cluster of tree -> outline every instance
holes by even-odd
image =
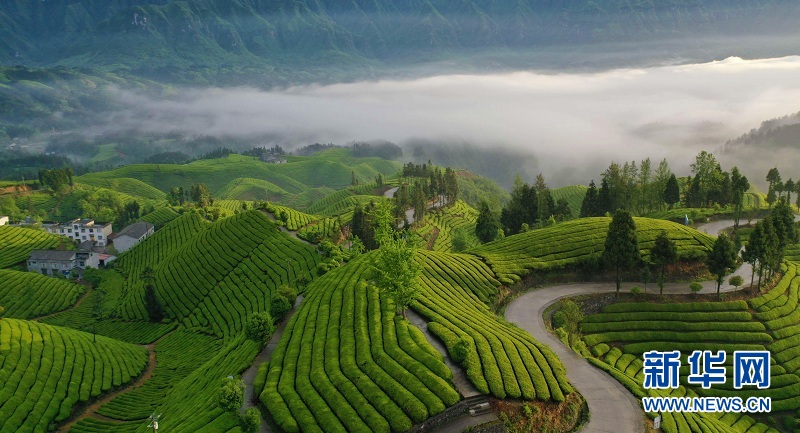
[[[413,179],[411,184],[402,183],[394,195],[395,207],[394,216],[399,219],[403,218],[406,208],[414,208],[414,220],[419,221],[423,219],[428,209],[428,203],[432,201],[436,205],[441,207],[453,205],[458,200],[459,190],[457,178],[454,170],[449,167],[445,168],[444,172],[438,167],[430,167],[425,166],[425,170],[417,172],[427,174]]]
[[[102,189],[98,190],[76,189],[71,193],[71,197],[77,201],[77,207],[82,218],[92,218],[98,221],[115,221],[124,210],[124,201],[120,195],[112,190]]]
[[[771,206],[779,200],[784,198],[789,205],[791,202],[792,193],[797,193],[796,203],[795,204],[800,207],[800,181],[796,182],[790,178],[784,182],[777,168],[771,168],[766,177],[769,187],[768,186],[767,203]]]
[[[429,160],[428,163],[418,164],[411,162],[403,165],[402,174],[403,177],[429,177],[429,167],[434,167]]]
[[[542,174],[539,173],[533,186],[524,183],[519,175],[515,179],[510,202],[501,210],[500,221],[506,235],[515,234],[537,226],[544,226],[555,222],[572,218],[572,214],[566,199],[560,199],[555,202]]]
[[[592,179],[581,207],[581,217],[602,216],[614,212],[618,209],[625,209],[638,214],[645,214],[660,209],[666,204],[671,206],[679,200],[678,184],[666,160],[662,160],[657,168],[653,171],[651,161],[648,157],[637,165],[636,161],[626,162],[622,165],[614,162],[601,174],[601,185],[599,190]]]
[[[255,147],[242,153],[242,155],[247,156],[261,157],[265,155],[282,155],[286,154],[285,150],[279,145],[276,145],[269,148],[263,147]]]
[[[200,160],[212,159],[216,159],[225,158],[232,154],[236,154],[235,150],[225,147],[219,147],[196,158]]]
[[[742,256],[743,260],[751,264],[753,269],[751,276],[751,286],[754,282],[754,277],[757,272],[759,278],[757,286],[760,290],[763,275],[768,279],[779,270],[784,257],[787,246],[798,241],[798,232],[794,223],[794,215],[790,207],[785,200],[780,199],[767,217],[756,224],[755,228],[751,234]]]
[[[133,201],[128,203],[122,208],[114,222],[116,227],[123,228],[128,225],[138,220],[140,216],[140,206],[137,201]]]
[[[377,157],[385,159],[396,159],[402,157],[403,153],[401,148],[395,144],[390,142],[369,143],[363,142],[356,142],[352,144],[353,155],[357,157]]]
[[[62,168],[48,170],[46,169],[40,169],[38,173],[38,178],[40,185],[44,186],[56,192],[67,186],[71,187],[74,185],[73,180],[73,169],[70,167],[66,167]]]
[[[300,156],[310,156],[314,154],[318,153],[322,151],[337,148],[341,148],[341,146],[336,145],[332,143],[325,144],[315,143],[314,144],[305,146],[298,148],[293,151],[294,154]]]
[[[64,168],[71,165],[76,172],[81,172],[74,165],[72,160],[64,156],[50,155],[21,155],[9,152],[0,152],[0,179],[5,180],[19,180],[23,178],[30,179],[35,178],[40,169]]]
[[[644,215],[667,207],[671,209],[680,201],[686,207],[706,207],[716,205],[734,207],[735,222],[737,226],[742,211],[744,195],[750,187],[748,179],[734,166],[730,172],[723,171],[713,155],[705,151],[700,151],[691,167],[691,175],[687,177],[683,186],[684,195],[681,199],[681,185],[664,158],[654,171],[649,157],[638,164],[633,160],[620,165],[614,162],[602,173],[600,188],[592,180],[582,203],[580,217],[600,216],[613,213],[618,209],[626,209],[635,214]]]
[[[721,206],[733,205],[740,206],[745,192],[749,189],[749,183],[746,177],[740,174],[738,168],[734,167],[731,172],[722,171],[721,166],[713,155],[705,151],[701,151],[695,158],[695,162],[691,166],[692,176],[687,177],[683,203],[687,207],[705,207],[717,204]]]
[[[182,186],[178,187],[172,187],[167,195],[168,203],[173,206],[184,205],[187,201],[191,201],[201,208],[205,208],[214,204],[214,198],[207,187],[202,182],[197,184],[193,184],[187,192]]]
[[[358,238],[366,250],[373,250],[378,248],[377,240],[375,236],[376,222],[373,211],[377,208],[375,202],[371,201],[363,208],[359,203],[355,206],[353,215],[350,226],[350,230],[351,234],[354,238]]]
[[[187,193],[181,185],[180,187],[172,187],[167,195],[167,199],[169,204],[173,206],[178,206],[178,205],[182,206],[187,200]]]

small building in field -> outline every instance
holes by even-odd
[[[30,254],[27,263],[28,271],[40,273],[44,275],[54,276],[59,275],[69,275],[72,270],[78,267],[77,251],[45,250],[33,250]]]
[[[148,222],[140,221],[126,227],[118,233],[115,233],[113,237],[113,243],[116,250],[119,253],[126,251],[143,241],[154,233],[154,225]]]
[[[44,230],[57,235],[62,235],[79,242],[92,241],[96,242],[96,245],[102,247],[108,244],[108,237],[112,232],[112,223],[100,223],[90,219],[77,219],[64,223],[43,225]]]
[[[7,225],[9,224],[9,217],[7,216],[0,216],[0,226]]]
[[[80,271],[87,268],[98,268],[100,264],[99,254],[93,251],[94,242],[90,241],[86,241],[81,244],[78,250],[34,250],[30,253],[27,263],[28,271],[40,273],[44,275],[54,276],[58,275],[69,276],[74,269]]]
[[[261,160],[268,163],[277,164],[283,164],[287,163],[287,160],[283,157],[278,155],[270,154],[266,154],[261,156]]]

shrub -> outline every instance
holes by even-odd
[[[460,338],[453,347],[452,355],[454,362],[461,364],[467,357],[471,349],[471,345],[469,341],[465,338]]]
[[[224,379],[218,393],[218,405],[224,410],[230,412],[235,412],[241,407],[244,402],[244,394],[245,386],[244,381],[240,379],[236,379],[232,377]]]
[[[261,313],[255,313],[251,314],[245,328],[245,333],[248,339],[263,343],[271,335],[274,330],[272,316],[266,312]]]
[[[248,408],[243,415],[241,415],[239,419],[239,423],[241,430],[245,433],[256,433],[260,430],[261,424],[261,415],[258,409],[254,408]]]
[[[702,290],[702,284],[701,284],[697,282],[694,282],[690,283],[689,287],[692,293],[696,293],[695,294]]]
[[[630,293],[634,295],[638,295],[642,294],[642,289],[638,286],[633,286],[630,291]]]
[[[297,298],[297,291],[293,288],[289,286],[284,284],[278,288],[278,295],[282,296],[288,300],[293,305]],[[298,285],[300,279],[298,277]]]
[[[732,276],[729,280],[729,284],[737,288],[743,285],[744,284],[744,280],[741,276],[735,275],[736,276]]]
[[[279,294],[272,298],[270,305],[270,309],[269,313],[276,323],[284,318],[286,314],[290,311],[292,307],[292,303],[285,297]]]
[[[567,324],[567,318],[566,314],[563,310],[559,310],[552,315],[551,321],[553,329],[562,328]]]

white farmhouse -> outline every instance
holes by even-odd
[[[7,216],[0,216],[0,226],[7,225],[9,224],[9,217]]]
[[[51,233],[65,236],[81,243],[88,241],[94,241],[97,246],[105,246],[108,242],[108,237],[112,232],[112,223],[97,223],[91,219],[77,219],[61,224],[43,225],[44,229]]]
[[[154,233],[154,225],[148,222],[140,221],[126,227],[118,233],[115,233],[113,237],[113,243],[118,253],[121,253],[129,249],[150,236]]]

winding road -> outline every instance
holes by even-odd
[[[558,355],[566,368],[568,380],[587,401],[590,414],[590,421],[581,431],[588,433],[608,433],[645,431],[644,422],[644,414],[636,398],[612,377],[603,371],[592,366],[548,331],[543,320],[543,314],[546,308],[561,299],[578,295],[605,293],[613,293],[616,288],[614,283],[588,283],[584,284],[569,284],[544,288],[527,293],[512,301],[506,309],[506,318],[527,331],[537,339],[546,344]],[[733,221],[722,220],[698,226],[698,231],[715,234],[733,225]],[[689,293],[688,283],[671,283],[664,286],[664,294]],[[751,267],[745,264],[732,275],[740,275],[749,282]],[[705,281],[701,293],[716,293],[716,283],[712,281]],[[735,287],[723,283],[720,291],[733,291]],[[641,283],[624,283],[621,292]]]

